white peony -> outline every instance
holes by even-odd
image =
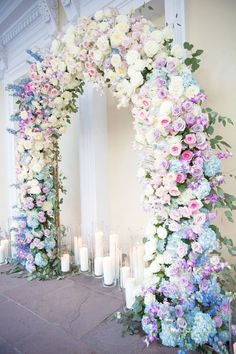
[[[136,88],[142,85],[144,81],[143,77],[141,73],[142,72],[137,72],[133,73],[132,77],[131,75],[130,83],[133,88]]]
[[[21,110],[20,117],[24,120],[26,120],[28,118],[28,114],[27,111],[23,110],[22,112]]]
[[[103,35],[99,37],[96,43],[97,47],[101,50],[103,51],[107,51],[110,47],[109,42],[107,36]]]
[[[150,265],[151,266],[149,266],[152,272],[153,273],[157,273],[161,270],[161,266],[158,260],[158,258],[155,258]]]
[[[145,53],[148,57],[152,57],[157,53],[160,48],[159,44],[155,41],[153,40],[149,40],[144,44],[144,48],[143,48]]]
[[[42,206],[42,210],[44,211],[48,211],[52,209],[53,206],[51,202],[47,201],[45,201]]]
[[[138,51],[134,50],[128,50],[128,51],[125,58],[126,58],[126,61],[128,65],[132,65],[136,63],[136,61],[140,59],[140,53]]]
[[[151,32],[151,36],[150,37],[155,41],[159,43],[160,42],[163,40],[163,32],[159,30],[153,30],[155,31]]]
[[[94,16],[94,17],[96,21],[100,21],[104,19],[105,16],[104,11],[100,10],[96,12]]]
[[[170,94],[176,97],[180,97],[183,94],[184,90],[183,81],[182,77],[178,76],[173,76],[171,79],[170,85],[169,86],[169,90]]]
[[[121,58],[119,54],[113,54],[111,58],[111,64],[114,65],[112,66],[116,68],[120,66],[121,64]]]
[[[167,236],[167,231],[163,226],[160,226],[157,228],[157,232],[158,238],[163,239],[165,239]]]
[[[30,188],[29,193],[32,194],[40,194],[41,192],[41,190],[39,186],[34,186]]]
[[[166,100],[161,104],[160,109],[160,111],[159,112],[161,116],[166,116],[167,114],[167,116],[171,114],[173,105],[174,104],[170,101]]]
[[[195,85],[192,85],[190,86],[186,89],[185,94],[187,98],[191,98],[198,94],[200,91],[199,87]]]
[[[180,45],[176,44],[174,45],[173,45],[171,49],[171,53],[174,57],[179,58],[183,58],[184,53],[182,47]]]
[[[111,46],[114,48],[118,47],[122,42],[125,38],[125,36],[126,36],[124,32],[120,31],[115,31],[111,34],[110,38],[111,44]]]
[[[155,302],[156,299],[154,294],[150,293],[147,293],[144,298],[144,301],[145,305],[150,305]]]

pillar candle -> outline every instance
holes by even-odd
[[[84,246],[79,249],[80,251],[80,267],[81,271],[86,272],[84,271],[88,271],[89,266],[88,265],[88,248]]]
[[[133,259],[134,277],[135,279],[137,284],[141,284],[143,282],[144,268],[144,246],[142,245],[138,245],[134,247],[133,254]]]
[[[103,242],[104,236],[103,232],[96,232],[95,235],[95,257],[103,257]]]
[[[111,256],[108,256],[103,258],[103,267],[104,281],[104,285],[108,285],[108,286],[113,284],[114,282],[115,274],[114,269],[114,265],[113,260]]]
[[[120,276],[121,288],[125,288],[126,287],[126,283],[128,276],[129,278],[130,272],[130,267],[128,266],[124,266],[120,268]]]
[[[126,296],[126,307],[129,309],[131,309],[134,303],[135,299],[135,278],[130,278],[132,277],[126,279],[125,298]]]
[[[103,274],[103,257],[95,257],[94,262],[94,272],[95,276],[102,276]]]
[[[5,262],[5,253],[4,246],[0,245],[0,264]]]
[[[8,258],[9,256],[9,244],[10,246],[9,241],[8,239],[4,239],[1,241],[1,245],[5,248],[4,249],[5,258]]]
[[[79,250],[82,246],[82,238],[80,237],[75,236],[74,239],[74,255],[75,259],[74,260],[76,265],[79,265],[80,263]]]
[[[61,259],[61,271],[64,272],[69,272],[70,270],[70,258],[69,254],[65,253],[67,254],[62,254]]]
[[[116,234],[111,234],[109,238],[109,254],[112,259],[113,263],[114,270],[115,272],[115,276],[118,277],[119,269],[119,257],[118,252],[119,240],[119,236]]]

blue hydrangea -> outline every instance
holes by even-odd
[[[200,184],[197,189],[194,190],[194,192],[195,196],[199,199],[203,199],[210,194],[211,188],[210,184],[207,179],[202,179],[200,183]]]
[[[168,346],[174,347],[178,345],[179,339],[178,331],[174,326],[173,328],[173,324],[170,324],[163,321],[161,330],[160,337],[161,340],[163,345]]]
[[[159,239],[157,243],[157,250],[159,253],[163,253],[165,249],[166,241],[167,240],[163,240]]]
[[[40,267],[44,267],[47,266],[48,262],[48,258],[47,255],[41,252],[38,252],[35,256],[35,264]]]
[[[170,161],[170,165],[169,170],[171,172],[182,172],[182,165],[180,160],[174,159]]]
[[[213,177],[219,173],[221,172],[221,162],[219,158],[217,156],[213,155],[210,159],[204,162],[204,171],[205,175],[209,177]]]
[[[217,249],[218,249],[219,245],[216,234],[211,228],[205,228],[201,233],[198,239],[198,241],[202,247],[203,250],[207,252],[211,252]]]
[[[39,222],[38,219],[34,218],[30,216],[27,218],[27,225],[33,229],[35,229],[39,226]]]
[[[202,345],[208,342],[208,340],[210,336],[214,336],[216,333],[216,328],[214,320],[213,320],[209,314],[199,312],[195,315],[194,322],[191,332],[191,337],[197,345]]]
[[[54,238],[52,237],[48,238],[47,237],[44,241],[45,246],[46,250],[50,250],[54,248],[56,246],[56,242]]]
[[[190,86],[193,85],[197,85],[197,81],[194,79],[192,74],[187,72],[182,72],[180,76],[182,77],[183,81],[183,85],[185,88]]]

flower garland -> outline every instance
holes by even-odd
[[[213,154],[208,137],[209,115],[200,107],[206,98],[185,62],[183,48],[172,44],[172,35],[169,27],[159,31],[151,22],[140,16],[119,15],[115,10],[108,9],[96,13],[94,18],[83,18],[78,25],[69,27],[65,34],[54,40],[50,52],[43,57],[32,53],[36,61],[30,65],[29,79],[12,88],[19,99],[19,111],[13,118],[17,123],[16,135],[18,140],[17,155],[17,170],[19,193],[18,215],[15,226],[18,238],[18,256],[30,272],[55,270],[57,240],[55,234],[55,211],[58,207],[53,175],[56,142],[64,132],[73,112],[77,110],[76,102],[77,94],[82,92],[84,79],[92,81],[99,89],[106,85],[111,89],[118,102],[118,107],[130,105],[134,120],[135,144],[140,153],[139,177],[144,186],[143,206],[152,216],[145,234],[145,259],[148,265],[145,271],[144,289],[141,298],[144,305],[142,312],[142,326],[149,342],[159,338],[164,345],[180,347],[180,354],[208,343],[219,353],[227,353],[225,345],[228,339],[227,325],[229,314],[229,301],[222,291],[217,279],[219,274],[227,265],[214,252],[218,250],[220,244],[217,229],[211,224],[217,215],[212,209],[213,200],[220,185],[223,181],[220,159],[226,156]]]

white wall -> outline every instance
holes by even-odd
[[[200,69],[196,74],[201,86],[205,91],[208,96],[207,105],[211,107],[223,115],[230,117],[234,122],[235,126],[229,126],[223,130],[221,125],[217,130],[216,134],[223,135],[226,141],[231,145],[234,156],[223,164],[223,171],[228,174],[232,173],[236,176],[236,159],[235,155],[236,151],[236,63],[236,0],[230,0],[223,1],[219,0],[188,0],[186,17],[187,21],[187,39],[197,48],[203,49],[202,62]],[[234,224],[227,222],[220,212],[217,222],[224,236],[233,238],[236,244],[236,234]],[[227,178],[225,188],[227,192],[236,195],[236,184],[235,179]]]
[[[7,128],[7,124],[8,118],[5,113],[4,94],[4,88],[3,83],[0,82],[0,117],[1,121],[0,128],[0,147],[1,145],[0,152],[0,227],[4,229],[7,225],[8,219],[9,187],[8,183],[7,178],[7,148],[6,135],[8,134],[6,130]],[[11,139],[14,139],[13,135]]]

